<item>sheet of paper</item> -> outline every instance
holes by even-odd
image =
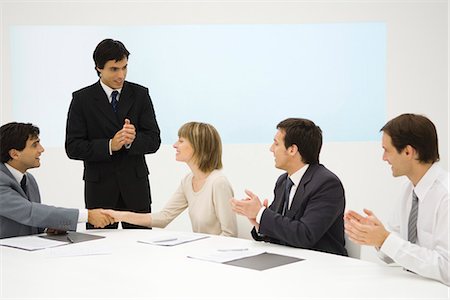
[[[66,257],[86,256],[99,255],[108,255],[113,253],[112,249],[106,245],[102,245],[98,244],[95,245],[91,244],[73,244],[63,247],[53,248],[46,250],[47,257],[53,258]]]
[[[177,233],[171,233],[169,234],[159,235],[156,237],[154,237],[138,240],[138,242],[152,244],[152,245],[167,246],[172,246],[181,244],[198,240],[210,237],[206,235],[197,234],[193,233],[185,233],[181,234]]]
[[[211,251],[203,251],[189,255],[187,257],[197,259],[208,261],[220,263],[228,262],[234,260],[253,256],[258,255],[265,252],[262,250],[255,250],[243,248],[226,248],[222,249],[218,249]]]
[[[68,244],[70,242],[66,242],[44,239],[36,235],[26,236],[16,237],[10,238],[0,239],[0,245],[21,249],[30,251],[37,250],[54,247]]]

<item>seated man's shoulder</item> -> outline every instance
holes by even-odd
[[[325,167],[324,165],[320,164],[319,164],[317,168],[316,174],[326,179],[329,179],[336,180],[340,181],[339,177],[332,171]]]

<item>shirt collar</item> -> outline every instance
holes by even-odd
[[[433,184],[436,180],[438,178],[439,172],[439,168],[435,162],[430,168],[423,176],[418,183],[414,188],[414,192],[415,192],[419,200],[424,199],[427,193],[431,188]]]
[[[108,86],[101,81],[101,78],[99,81],[109,100],[111,101],[111,95],[113,91],[118,91],[119,93],[117,100],[120,96],[122,88],[118,89],[113,89]]]
[[[298,186],[302,178],[309,166],[309,164],[307,164],[301,168],[290,176],[289,176],[292,181],[296,187]]]
[[[18,183],[20,183],[23,177],[23,175],[26,175],[26,173],[23,173],[11,166],[7,163],[5,163],[5,165],[11,173]]]

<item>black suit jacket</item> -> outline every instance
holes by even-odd
[[[68,112],[65,147],[69,158],[84,161],[85,198],[86,208],[116,208],[120,195],[127,209],[142,212],[149,212],[151,203],[150,189],[148,177],[149,173],[144,154],[157,152],[161,143],[160,133],[152,103],[147,88],[130,82],[124,83],[119,100],[117,114],[113,111],[109,100],[100,83],[96,83],[73,93],[73,98]],[[136,129],[136,137],[129,150],[124,147],[119,151],[109,154],[109,141],[123,126],[125,118],[129,119]]]
[[[322,165],[318,164],[312,164],[308,168],[301,180],[295,194],[290,208],[284,217],[281,213],[283,204],[285,183],[287,178],[287,173],[280,176],[277,181],[274,191],[274,202],[262,213],[258,234],[253,227],[252,236],[256,239],[290,246],[310,249],[343,255],[348,255],[345,248],[343,215],[345,207],[344,189],[338,177]]]

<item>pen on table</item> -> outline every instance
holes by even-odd
[[[74,243],[74,241],[69,235],[65,236],[67,237],[67,239],[70,243]]]
[[[246,251],[249,249],[247,248],[236,248],[232,249],[218,249],[218,251],[223,252],[239,251]]]
[[[168,242],[177,240],[177,238],[169,238],[171,239],[166,239],[154,241],[152,242],[157,243]]]

